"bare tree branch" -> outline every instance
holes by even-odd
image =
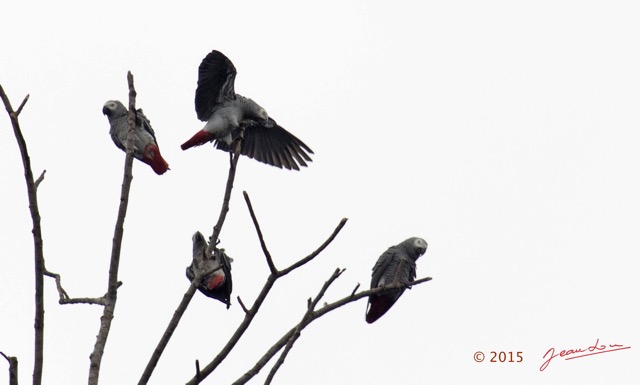
[[[245,313],[245,315],[249,311],[244,304],[241,299],[240,296],[237,296],[237,301],[238,299],[239,304]]]
[[[106,304],[104,308],[98,335],[97,336],[93,351],[90,356],[90,364],[88,381],[89,385],[97,385],[98,383],[101,362],[114,314],[117,297],[117,290],[120,284],[117,278],[118,273],[122,242],[124,231],[123,227],[128,205],[129,195],[132,180],[133,148],[136,119],[136,114],[135,103],[136,93],[131,72],[128,72],[127,77],[129,92],[129,102],[128,131],[126,143],[126,151],[123,180],[120,197],[120,203],[114,232],[108,280],[108,289],[105,298]]]
[[[197,284],[203,275],[201,274],[200,269],[195,269],[194,273],[195,275],[188,289],[180,303],[161,338],[144,370],[138,383],[140,385],[147,384],[164,350],[168,344],[171,338],[190,302],[197,288]],[[213,229],[213,233],[211,237],[205,253],[207,257],[213,252],[217,243],[219,235],[225,220],[227,212],[229,211],[229,204],[238,161],[239,160],[244,130],[245,129],[241,128],[241,134],[236,142],[229,170],[222,207],[216,224]],[[199,368],[195,378],[201,378]],[[194,261],[198,262],[194,255]]]
[[[266,258],[269,269],[272,274],[277,274],[277,269],[274,264],[271,256],[267,248],[258,222],[253,209],[248,193],[245,191],[243,191],[243,195],[249,211],[260,242],[261,247]]]
[[[35,183],[35,187],[38,188],[40,184],[44,179],[44,178],[46,171],[47,170],[43,170],[40,176],[36,179]]]
[[[30,96],[31,95],[27,94],[20,105],[16,112],[16,116],[19,116],[23,108],[26,104]]]
[[[183,296],[183,298],[175,312],[170,322],[153,352],[151,358],[147,364],[138,384],[147,384],[163,352],[177,327],[180,320],[191,300],[196,290],[199,277],[195,276],[187,291]]]
[[[200,376],[195,376],[186,383],[190,385],[198,384],[214,371],[217,367],[226,357],[234,347],[248,328],[277,279],[285,275],[296,268],[311,260],[327,247],[329,243],[333,240],[344,226],[347,220],[346,218],[343,218],[326,241],[312,253],[287,269],[284,273],[281,271],[269,275],[262,289],[251,308],[245,311],[245,317],[235,332],[231,337],[227,343],[214,359],[200,371]],[[283,342],[286,344],[286,340]]]
[[[356,292],[360,286],[360,283],[357,283],[357,284],[353,290],[351,294],[353,296]]]
[[[356,294],[352,294],[346,297],[332,303],[324,306],[320,309],[305,313],[303,320],[292,328],[271,347],[258,361],[251,369],[237,380],[233,385],[241,385],[246,383],[257,374],[280,349],[288,344],[290,340],[296,333],[300,333],[305,327],[315,320],[336,309],[347,304],[369,296],[373,294],[377,294],[402,288],[407,288],[432,280],[432,277],[425,277],[414,281],[406,285],[390,285],[362,291]],[[322,289],[326,290],[324,285]]]
[[[288,340],[286,345],[283,351],[269,373],[265,381],[265,385],[270,385],[276,373],[284,362],[293,345],[299,337],[302,329],[314,310],[315,307],[320,300],[324,295],[329,287],[345,270],[337,268],[323,286],[312,302],[308,303],[308,308],[299,324],[294,328],[294,332]]]
[[[17,358],[12,356],[8,356],[2,352],[0,352],[0,356],[1,355],[8,361],[9,365],[9,385],[18,385],[18,362]]]
[[[59,304],[63,305],[68,304],[95,304],[99,305],[106,306],[106,296],[99,297],[95,298],[90,298],[86,297],[82,298],[70,298],[66,291],[63,288],[61,284],[61,278],[59,274],[53,273],[49,271],[45,267],[44,275],[49,277],[54,278],[59,296]]]
[[[213,229],[213,233],[210,239],[209,245],[207,249],[207,255],[211,255],[218,243],[219,235],[229,210],[229,204],[235,176],[238,161],[240,157],[241,148],[244,137],[244,126],[240,125],[240,132],[238,137],[235,141],[235,146],[227,180],[223,202],[217,222]]]
[[[41,218],[39,213],[37,197],[37,187],[33,175],[26,142],[22,133],[19,123],[18,116],[28,99],[28,94],[21,104],[17,112],[13,111],[10,102],[0,84],[0,97],[10,118],[21,155],[22,158],[30,210],[33,226],[32,230],[34,243],[35,277],[35,315],[34,326],[35,327],[33,385],[40,385],[42,381],[44,334],[44,303],[43,299],[44,291],[44,278],[43,274],[44,268],[44,262],[43,243],[41,227]]]
[[[285,275],[314,259],[318,255],[334,240],[337,235],[347,222],[348,218],[343,218],[329,238],[316,250],[306,257],[293,264],[287,268],[283,270],[278,271],[278,276],[280,277]]]

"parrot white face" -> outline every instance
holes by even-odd
[[[257,114],[259,118],[265,121],[268,121],[269,117],[267,111],[262,108],[261,107]]]
[[[123,115],[126,115],[128,112],[126,108],[123,104],[118,101],[110,100],[105,103],[102,110],[103,114],[107,115],[109,119]]]
[[[417,249],[419,250],[419,256],[423,255],[426,251],[427,247],[428,246],[426,241],[424,239],[420,238],[415,238],[413,242],[413,246]]]

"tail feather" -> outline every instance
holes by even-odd
[[[156,174],[161,175],[165,173],[169,169],[169,165],[163,158],[157,145],[151,144],[147,146],[145,153],[144,162],[151,166],[151,167]]]
[[[203,130],[202,129],[186,142],[181,145],[181,149],[184,150],[188,149],[192,147],[201,145],[211,141],[214,139],[213,135]]]
[[[374,322],[387,312],[396,301],[392,297],[386,296],[370,296],[369,299],[368,308],[366,314],[366,322],[370,324]]]
[[[214,290],[222,286],[225,280],[225,279],[224,275],[215,275],[208,281],[207,285],[207,289]]]

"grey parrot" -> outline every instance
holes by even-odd
[[[149,121],[141,109],[137,109],[134,145],[134,157],[147,164],[151,167],[156,174],[160,175],[166,172],[169,168],[168,164],[162,157],[152,128]],[[128,130],[128,109],[119,101],[110,100],[106,102],[103,107],[103,112],[108,118],[110,125],[110,134],[113,141],[118,148],[126,152],[126,142]]]
[[[309,155],[314,153],[306,144],[277,124],[264,109],[252,100],[235,93],[234,84],[236,69],[230,60],[221,52],[214,50],[205,57],[199,67],[197,88],[195,95],[195,109],[199,120],[206,122],[205,127],[181,146],[182,151],[215,140],[215,147],[226,152],[232,152],[231,145],[238,135],[240,125],[246,126],[241,150],[241,154],[275,167],[299,170],[299,166],[307,166],[306,161],[311,161]]]
[[[396,245],[391,247],[380,256],[373,268],[371,285],[371,289],[387,285],[407,284],[413,281],[416,276],[416,260],[426,252],[427,247],[427,243],[423,238],[412,237]],[[405,290],[405,288],[395,290],[369,296],[366,314],[366,323],[373,323],[388,311],[399,298]]]
[[[186,268],[186,275],[190,282],[195,278],[195,268],[193,260],[199,261],[198,268],[204,275],[197,286],[198,290],[205,295],[218,300],[226,304],[228,309],[230,305],[230,295],[232,291],[231,263],[233,259],[227,256],[223,249],[216,248],[212,256],[205,256],[208,244],[204,237],[200,232],[196,232],[192,237],[193,247],[193,257],[192,264]]]

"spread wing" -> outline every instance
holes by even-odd
[[[200,64],[198,72],[198,81],[195,96],[195,107],[198,119],[202,121],[207,121],[214,109],[216,105],[225,101],[235,99],[234,82],[236,74],[236,70],[233,64],[225,55],[218,51],[214,50],[207,55]]]
[[[263,123],[252,120],[248,120],[242,123],[248,124],[245,130],[244,138],[241,150],[241,154],[270,165],[280,168],[292,169],[299,170],[299,166],[307,167],[307,163],[312,161],[309,155],[314,153],[306,144],[289,132],[277,124],[273,119],[269,119],[268,123]],[[216,140],[216,148],[225,151],[231,152],[230,147],[227,143],[221,140]]]

